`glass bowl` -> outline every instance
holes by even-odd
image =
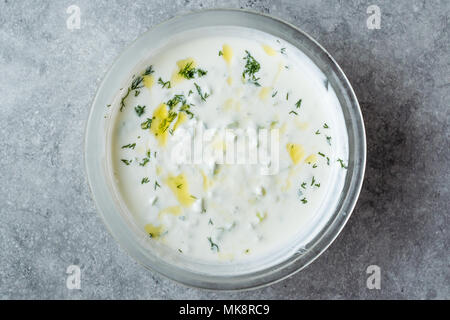
[[[85,162],[88,179],[94,201],[103,220],[109,230],[118,242],[130,255],[144,266],[180,283],[195,287],[220,290],[238,290],[261,287],[281,280],[303,269],[317,258],[333,242],[348,220],[357,200],[362,184],[365,167],[366,153],[366,144],[363,120],[357,99],[351,86],[343,72],[328,52],[309,36],[294,26],[275,18],[265,15],[241,10],[215,9],[191,13],[176,17],[153,28],[144,34],[127,48],[118,58],[103,79],[93,102],[87,124],[85,136]],[[292,44],[309,57],[326,78],[327,83],[334,91],[341,106],[348,139],[348,165],[341,194],[329,209],[328,219],[320,225],[320,230],[311,235],[306,243],[280,261],[269,263],[264,268],[225,270],[220,267],[208,268],[206,264],[192,262],[183,266],[170,259],[163,258],[148,247],[145,235],[136,225],[114,188],[114,181],[109,169],[108,158],[108,134],[113,124],[110,105],[116,99],[121,88],[125,88],[129,79],[124,79],[123,74],[132,74],[148,56],[148,46],[157,47],[170,37],[184,31],[208,27],[223,27],[234,26],[255,29],[272,35]]]

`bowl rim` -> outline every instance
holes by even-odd
[[[351,215],[358,199],[363,184],[367,153],[365,128],[361,110],[355,93],[348,79],[342,69],[324,47],[308,34],[294,25],[279,18],[266,14],[246,9],[224,8],[211,8],[207,9],[186,11],[151,27],[125,47],[109,67],[98,87],[95,95],[92,101],[85,127],[84,146],[83,145],[84,166],[90,192],[98,213],[106,226],[109,232],[124,251],[140,264],[146,268],[176,282],[189,287],[211,290],[230,291],[239,291],[256,289],[277,283],[293,275],[307,267],[319,257],[335,240],[341,232]],[[88,149],[91,143],[89,137],[94,125],[93,120],[96,104],[99,108],[100,95],[114,67],[134,45],[147,35],[162,27],[178,20],[214,12],[226,14],[238,14],[255,16],[260,19],[267,19],[279,24],[287,26],[313,45],[327,58],[332,69],[339,77],[340,83],[345,90],[357,121],[351,124],[359,135],[359,161],[356,173],[351,176],[353,193],[347,193],[344,215],[340,217],[334,217],[333,225],[340,218],[332,233],[328,232],[332,218],[321,231],[325,231],[315,243],[313,248],[301,256],[311,255],[309,259],[301,265],[297,263],[300,256],[281,266],[276,265],[270,277],[257,275],[255,279],[247,280],[246,283],[240,282],[236,285],[222,287],[213,282],[193,281],[185,281],[161,271],[145,263],[137,256],[137,252],[126,246],[115,232],[109,222],[105,210],[100,204],[96,196],[94,183],[95,179],[93,169],[90,165]]]

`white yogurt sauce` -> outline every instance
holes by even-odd
[[[204,261],[239,261],[268,255],[288,246],[299,233],[305,233],[327,201],[336,197],[336,183],[341,185],[347,163],[347,144],[341,112],[334,92],[308,58],[288,43],[264,33],[236,28],[205,33],[201,36],[179,36],[168,40],[167,44],[150,55],[146,65],[153,68],[141,71],[133,79],[135,85],[130,89],[124,88],[120,94],[123,104],[118,103],[114,128],[111,135],[111,161],[117,189],[136,222],[149,236],[150,241],[156,241],[180,254]],[[179,161],[185,156],[189,148],[180,148],[180,143],[186,147],[185,137],[198,135],[201,129],[213,129],[213,136],[203,147],[222,155],[229,147],[221,134],[225,128],[250,130],[278,129],[278,174],[262,175],[259,164],[219,164],[220,160],[217,156],[211,156],[197,163]],[[263,152],[271,153],[266,147],[260,144]]]

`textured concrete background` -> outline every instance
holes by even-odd
[[[344,298],[450,298],[449,203],[450,155],[449,131],[450,47],[449,27],[450,1],[383,1],[379,0],[325,1],[312,0],[258,1],[180,1],[95,1],[81,0],[59,1],[22,1],[0,0],[0,154],[0,298],[47,298],[51,299],[108,298],[205,298],[267,299]],[[119,248],[100,220],[89,193],[83,165],[83,141],[85,124],[93,97],[101,79],[118,54],[138,36],[152,26],[183,11],[211,7],[246,8],[280,17],[303,29],[319,41],[336,59],[348,76],[360,100],[368,136],[368,161],[365,181],[360,199],[349,223],[329,250],[307,269],[283,282],[263,289],[242,293],[218,293],[187,288],[143,269]],[[67,290],[65,270],[69,264],[81,265],[82,290]],[[382,290],[367,290],[365,269],[372,264],[380,265],[382,273]],[[69,31],[66,27],[66,8],[73,4],[81,8],[81,30]],[[367,6],[377,4],[382,10],[381,30],[369,30],[366,26]]]

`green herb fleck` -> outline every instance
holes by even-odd
[[[219,246],[217,244],[212,241],[211,237],[209,237],[207,238],[210,244],[211,248],[211,250],[218,252],[219,250]]]
[[[155,179],[154,190],[155,190],[159,187],[160,189],[161,187],[157,181]]]
[[[141,184],[145,184],[149,183],[149,178],[148,177],[144,177],[141,181]]]
[[[347,169],[348,168],[344,163],[342,159],[338,159],[337,162],[339,162],[341,166],[341,168]]]
[[[141,129],[146,130],[146,129],[150,129],[152,123],[152,119],[148,118],[147,119],[147,120],[141,123]]]
[[[133,161],[131,160],[121,159],[122,162],[126,165],[131,165],[129,164]]]
[[[292,110],[292,111],[289,112],[289,114],[293,114],[298,115],[298,113]]]
[[[159,77],[158,81],[158,85],[159,84],[163,87],[161,88],[166,88],[166,86],[169,90],[171,87],[171,82],[169,81],[163,81],[161,77]]]
[[[134,150],[136,145],[136,143],[131,143],[133,144],[128,144],[121,147],[122,149],[129,148]]]
[[[128,86],[127,92],[122,98],[120,104],[121,105],[120,109],[121,113],[125,107],[125,101],[129,95],[132,91],[139,91],[137,90],[143,88],[143,77],[151,74],[154,73],[153,66],[149,66],[142,74],[135,77],[134,78],[130,86],[129,88]],[[136,97],[139,93],[135,94]]]
[[[145,110],[146,106],[142,106],[138,105],[135,108],[135,110],[138,116],[141,117],[145,112]]]
[[[306,187],[307,183],[305,182],[304,181],[301,185],[302,188],[305,189],[306,189]]]
[[[295,105],[297,109],[301,107],[302,101],[302,99],[299,99],[296,103]]]
[[[327,129],[330,127],[325,123],[324,122],[323,128]]]
[[[194,84],[201,99],[201,100],[206,101],[206,98],[210,97],[209,96],[208,92],[203,94],[200,86],[196,83],[194,83]]]
[[[302,198],[304,199],[301,199],[301,201],[304,205],[305,204],[308,202],[306,198]]]
[[[260,86],[259,82],[258,84],[259,77],[258,79],[255,75],[260,69],[260,65],[250,53],[246,49],[246,55],[244,58],[246,61],[245,67],[242,75],[245,80],[246,78],[246,74],[248,77],[250,82],[254,83],[256,86]]]
[[[197,74],[197,77],[201,77],[207,74],[207,71],[206,71],[202,69],[197,69],[193,67],[193,62],[189,62],[179,71],[179,75],[180,75],[187,79],[193,79]]]

